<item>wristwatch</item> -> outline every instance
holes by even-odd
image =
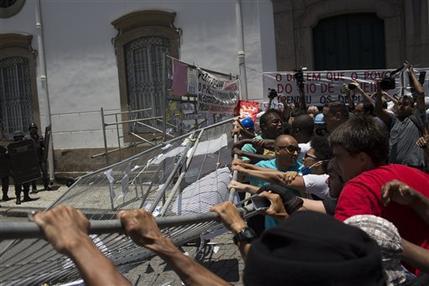
[[[254,231],[249,227],[246,226],[246,227],[241,230],[240,232],[235,235],[234,234],[233,241],[235,245],[236,243],[236,246],[239,242],[243,242],[250,243],[255,239],[256,239],[256,235]]]

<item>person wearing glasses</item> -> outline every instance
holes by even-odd
[[[259,171],[265,173],[275,172],[279,171],[284,172],[292,171],[300,173],[303,165],[298,162],[297,159],[300,149],[295,138],[289,135],[281,135],[276,138],[274,146],[275,154],[275,158],[270,160],[262,160],[254,165],[238,160],[233,161],[232,168],[242,173],[244,169]],[[250,179],[250,185],[259,188],[269,183],[266,181],[262,180],[258,177],[252,176]],[[278,224],[273,219],[266,216],[265,219],[265,229],[270,228]],[[290,192],[299,195],[299,191],[289,189]]]
[[[265,179],[261,176],[254,176],[254,174],[285,172],[292,171],[300,173],[303,166],[297,162],[297,158],[300,151],[297,141],[291,135],[281,135],[276,138],[274,149],[275,149],[275,158],[270,160],[264,160],[260,161],[254,165],[241,160],[234,160],[232,163],[232,169],[252,176],[250,180],[251,185],[259,187],[269,183],[260,179]]]
[[[305,154],[302,167],[300,168],[301,173],[294,171],[283,172],[278,170],[268,172],[264,170],[256,170],[248,168],[239,162],[233,161],[233,168],[248,175],[256,177],[271,183],[278,184],[285,187],[298,191],[300,196],[323,199],[329,195],[328,177],[328,163],[332,156],[332,151],[326,137],[319,136],[315,136],[311,142],[311,147]],[[252,192],[255,192],[259,189],[236,181],[232,181],[230,186],[240,190]]]

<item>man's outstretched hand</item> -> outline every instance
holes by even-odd
[[[88,220],[81,211],[65,205],[61,205],[48,211],[36,213],[33,217],[34,222],[40,227],[45,237],[55,250],[70,257],[77,267],[86,285],[100,286],[109,285],[130,285],[129,281],[118,271],[112,263],[96,246],[88,235],[90,224]]]
[[[382,203],[386,206],[392,201],[402,205],[406,205],[408,206],[412,204],[417,196],[416,191],[404,183],[398,180],[394,180],[385,184],[382,188]]]
[[[228,201],[229,202],[225,202],[215,205],[209,210],[218,214],[220,219],[223,223],[225,227],[232,231],[235,234],[239,233],[240,231],[246,227],[246,222],[244,221],[235,205],[233,203]]]
[[[41,229],[45,237],[58,252],[67,255],[84,240],[88,240],[88,233],[90,224],[88,220],[81,211],[65,205],[61,205],[46,212],[39,212],[33,215],[33,220]]]
[[[280,195],[279,195],[275,193],[265,191],[259,194],[259,195],[266,198],[270,201],[270,205],[268,209],[264,212],[268,215],[278,219],[284,219],[288,217],[288,215],[285,209],[283,201]]]
[[[133,241],[137,244],[144,247],[156,252],[160,250],[160,245],[164,238],[156,222],[154,217],[148,212],[143,209],[138,209],[134,210],[119,211],[118,216],[125,230],[126,234],[130,236]]]

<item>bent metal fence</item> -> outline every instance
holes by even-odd
[[[219,228],[219,224],[215,219],[215,215],[208,212],[211,205],[234,198],[228,190],[227,186],[232,176],[227,166],[231,161],[231,149],[232,139],[230,134],[232,118],[198,130],[166,142],[121,162],[82,177],[49,208],[63,203],[81,209],[91,221],[91,237],[99,249],[112,260],[121,272],[126,272],[153,256],[149,251],[137,246],[123,234],[119,222],[116,218],[116,212],[121,209],[145,208],[153,213],[162,232],[179,245],[191,241]],[[71,260],[59,254],[43,239],[37,226],[30,222],[0,222],[0,285],[38,285],[45,283],[51,285],[64,283],[78,279],[79,275]]]

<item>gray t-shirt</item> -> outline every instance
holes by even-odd
[[[390,149],[389,156],[389,162],[406,165],[414,167],[425,167],[425,161],[423,149],[417,146],[416,142],[421,135],[419,129],[413,121],[408,117],[402,121],[401,121],[396,118],[393,119],[393,125],[390,132],[390,136],[389,145]],[[417,122],[423,126],[423,120],[422,115],[417,109],[413,115]]]

